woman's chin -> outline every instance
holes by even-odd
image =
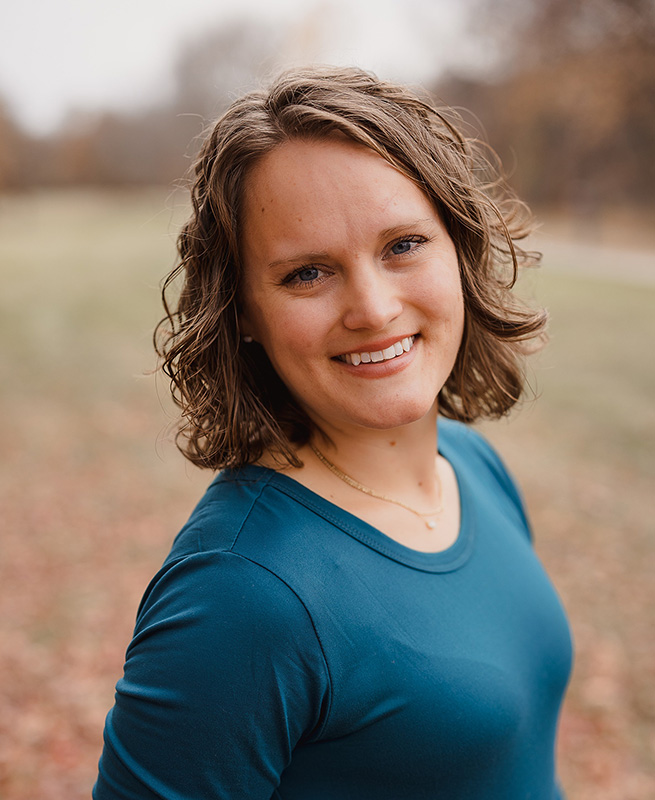
[[[431,403],[405,403],[396,408],[387,406],[383,407],[370,407],[360,410],[359,413],[345,414],[340,421],[334,420],[335,426],[338,430],[344,427],[362,428],[370,430],[386,431],[398,429],[418,424],[429,419],[431,425],[436,416],[436,400]],[[329,416],[325,421],[331,424]]]

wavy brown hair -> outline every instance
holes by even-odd
[[[258,343],[243,344],[239,330],[239,314],[241,206],[248,172],[264,156],[284,141],[296,138],[315,139],[340,134],[373,150],[421,188],[441,215],[458,253],[465,308],[464,334],[454,368],[438,396],[441,415],[467,422],[504,415],[517,401],[524,390],[523,355],[544,337],[546,313],[523,306],[511,292],[520,267],[539,259],[514,244],[531,231],[525,207],[510,194],[494,163],[475,140],[463,136],[459,117],[402,86],[384,82],[359,69],[313,68],[285,72],[267,90],[253,91],[234,102],[210,130],[195,164],[191,193],[192,211],[178,238],[179,263],[165,281],[162,293],[166,313],[155,332],[155,345],[183,418],[176,437],[179,448],[195,465],[216,469],[256,462],[266,450],[284,464],[301,465],[294,450],[310,438],[313,424],[284,387]],[[175,300],[168,299],[179,277],[184,280]]]

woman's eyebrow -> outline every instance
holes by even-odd
[[[328,259],[329,257],[328,253],[324,251],[320,252],[316,251],[316,252],[301,253],[290,255],[290,256],[275,260],[266,265],[266,269],[272,269],[284,265],[289,266],[296,265],[300,265],[317,261],[323,261]]]
[[[314,252],[299,253],[278,259],[268,263],[266,268],[271,269],[285,265],[289,266],[293,265],[309,263],[319,261],[323,261],[329,258],[329,254],[325,251],[312,251]],[[379,239],[385,239],[398,235],[407,233],[413,228],[417,226],[422,226],[426,224],[434,224],[435,220],[431,218],[420,219],[403,222],[381,231],[378,235]]]
[[[405,233],[417,226],[422,226],[426,224],[434,224],[435,220],[431,218],[423,218],[421,219],[407,221],[386,229],[380,232],[379,237],[382,239]]]

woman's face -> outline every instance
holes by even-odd
[[[245,186],[242,243],[243,273],[241,330],[263,346],[276,372],[308,415],[326,431],[352,431],[356,428],[391,429],[420,420],[434,409],[437,395],[452,370],[462,337],[464,314],[457,255],[448,233],[427,196],[409,179],[369,149],[340,138],[313,141],[292,140],[277,147],[251,170]]]

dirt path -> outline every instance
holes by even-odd
[[[644,210],[640,213],[616,212],[605,219],[593,220],[581,220],[569,215],[560,216],[549,214],[537,215],[540,228],[530,239],[529,246],[543,253],[544,270],[592,276],[634,285],[655,287],[655,214]]]
[[[544,269],[587,275],[639,285],[655,286],[655,249],[641,249],[612,245],[595,245],[583,240],[579,241],[553,234],[538,233],[534,235],[531,245],[542,252]]]

